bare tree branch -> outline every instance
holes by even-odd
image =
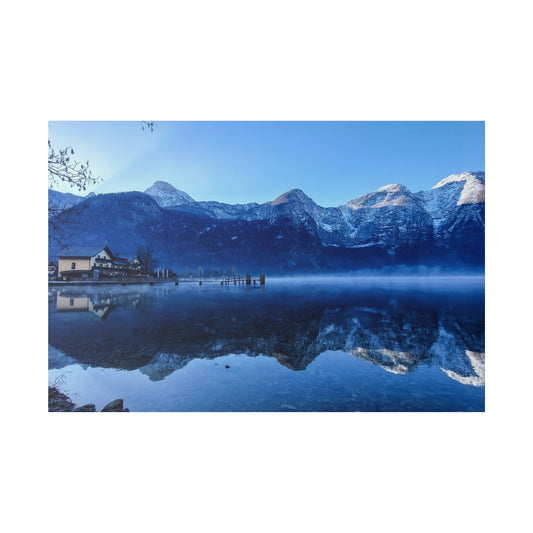
[[[75,152],[71,146],[56,151],[52,146],[50,140],[48,140],[48,184],[51,189],[63,183],[68,185],[81,191],[86,191],[87,187],[100,182],[102,178],[93,176],[92,171],[89,167],[89,161],[82,163],[74,159]],[[54,243],[58,246],[63,246],[64,232],[71,222],[69,219],[70,206],[51,205],[49,201],[48,217],[49,221],[49,244]],[[141,121],[142,130],[146,128],[153,132],[156,123],[153,121]]]
[[[152,273],[157,264],[157,262],[155,258],[153,249],[149,246],[140,246],[137,251],[137,256],[142,264],[142,269],[144,276]]]
[[[89,160],[85,163],[81,163],[73,159],[74,151],[71,147],[67,147],[56,152],[48,140],[48,177],[49,187],[52,188],[64,182],[81,191],[85,191],[87,186],[96,184],[102,179],[99,177],[93,177],[92,172],[89,167]]]
[[[149,129],[152,133],[157,122],[153,121],[141,121],[141,126],[143,130],[143,132],[145,128]]]

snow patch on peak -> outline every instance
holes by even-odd
[[[453,174],[445,178],[436,184],[432,189],[442,187],[450,183],[462,181],[466,181],[477,180],[484,184],[485,180],[485,172],[465,172],[458,174]]]
[[[192,203],[195,201],[186,193],[177,189],[172,185],[163,181],[156,181],[153,185],[144,191],[145,193],[153,197],[161,207],[168,207]]]
[[[277,205],[294,201],[313,201],[300,189],[293,189],[281,195],[269,204],[271,205]]]
[[[344,205],[353,210],[364,208],[378,208],[398,206],[413,206],[418,202],[406,186],[399,184],[391,184],[382,187],[371,193],[359,198],[352,200]]]
[[[409,189],[405,186],[400,184],[390,184],[379,188],[375,192],[399,193],[408,194],[410,193]]]
[[[457,205],[481,203],[485,201],[485,185],[478,179],[467,180],[467,181],[464,187],[460,198]]]
[[[466,172],[464,173],[451,175],[445,178],[435,185],[432,190],[441,188],[452,183],[465,182],[460,195],[457,201],[456,205],[473,204],[485,202],[485,172]]]
[[[167,182],[159,180],[156,180],[153,184],[148,190],[152,189],[153,190],[175,190],[175,187]]]

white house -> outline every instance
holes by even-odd
[[[137,257],[134,262],[129,262],[127,259],[115,256],[107,246],[96,246],[92,247],[73,247],[63,250],[59,256],[58,267],[58,276],[71,279],[93,279],[96,277],[114,277],[133,276],[140,275],[142,264]]]

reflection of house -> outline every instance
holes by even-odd
[[[93,313],[103,320],[105,320],[111,311],[117,307],[127,307],[131,306],[135,307],[140,301],[140,293],[97,294],[85,294],[73,293],[69,291],[57,293],[56,310],[59,312],[73,312],[88,311]]]
[[[86,296],[64,295],[58,294],[57,297],[56,307],[57,311],[89,311],[90,299]]]
[[[113,307],[109,304],[102,304],[97,302],[93,302],[88,296],[63,295],[59,294],[57,296],[56,308],[58,312],[89,311],[94,312],[100,319],[105,319]]]
[[[142,265],[140,261],[137,257],[131,261],[114,255],[108,247],[98,247],[83,247],[69,248],[63,251],[59,256],[58,272],[61,277],[72,279],[97,279],[111,277],[137,276],[142,274]]]

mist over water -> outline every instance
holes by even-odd
[[[484,411],[484,278],[472,276],[393,276],[318,276],[267,279],[266,286],[221,285],[215,283],[103,288],[99,287],[60,288],[49,291],[49,383],[55,383],[78,404],[93,403],[99,408],[119,396],[131,411]]]
[[[296,274],[292,276],[279,276],[269,277],[269,282],[283,283],[288,281],[305,284],[322,285],[326,288],[331,288],[339,285],[346,286],[359,285],[363,284],[367,286],[374,284],[386,285],[395,290],[402,291],[409,284],[413,285],[426,286],[436,291],[457,290],[462,286],[468,289],[475,289],[481,285],[484,285],[485,279],[484,275],[474,271],[455,271],[451,273],[435,273],[422,275],[396,272],[390,273],[372,270],[374,271],[362,271],[355,273],[312,275],[306,275]]]

